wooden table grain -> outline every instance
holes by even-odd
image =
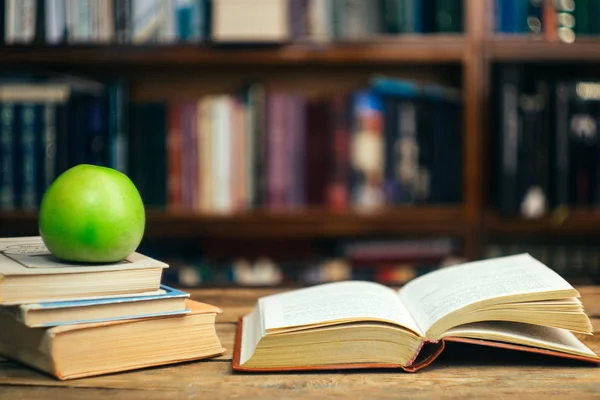
[[[352,399],[497,398],[523,398],[534,397],[546,399],[572,398],[577,399],[600,398],[600,367],[548,357],[474,346],[450,344],[445,353],[428,368],[413,374],[396,371],[337,371],[322,373],[286,373],[250,374],[232,373],[231,360],[237,318],[248,312],[260,296],[277,292],[282,289],[206,289],[191,291],[193,299],[217,305],[225,311],[218,317],[217,331],[227,352],[218,358],[169,366],[69,381],[59,381],[29,368],[0,357],[0,399],[116,399],[165,399],[196,398],[205,400],[229,398],[254,399],[270,399],[289,398],[294,399],[327,398]],[[600,332],[600,287],[579,287],[586,310],[591,317],[595,330]],[[581,337],[595,352],[600,352],[600,337]]]

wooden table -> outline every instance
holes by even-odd
[[[396,371],[374,372],[344,372],[277,374],[234,374],[231,370],[231,358],[237,318],[248,312],[260,296],[279,291],[274,289],[209,289],[192,291],[192,298],[220,306],[225,312],[218,318],[217,331],[227,352],[223,356],[209,360],[92,378],[62,382],[0,357],[0,399],[111,399],[162,399],[197,398],[205,400],[221,398],[259,399],[292,398],[302,399],[327,397],[343,399],[410,398],[447,398],[536,397],[541,399],[566,398],[577,399],[600,398],[600,367],[564,361],[553,358],[459,344],[449,345],[446,352],[431,367],[414,374]],[[580,287],[582,299],[596,331],[600,332],[600,287]],[[596,352],[600,352],[600,333],[598,337],[584,338],[587,344]]]

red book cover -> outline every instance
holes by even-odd
[[[168,171],[167,175],[168,179],[168,208],[174,210],[178,210],[182,208],[182,189],[181,185],[182,171],[181,165],[182,151],[181,113],[181,104],[177,102],[170,105],[168,112],[167,153]]]
[[[331,178],[328,184],[327,191],[327,203],[333,210],[344,210],[348,207],[349,201],[348,185],[349,183],[349,140],[350,134],[348,101],[346,95],[337,95],[331,99],[332,136],[331,173]]]

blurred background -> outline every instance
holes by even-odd
[[[184,287],[301,285],[347,279],[363,279],[398,285],[431,270],[463,261],[529,252],[575,284],[600,282],[600,170],[597,128],[600,109],[600,0],[0,0],[0,237],[37,235],[37,207],[46,189],[59,173],[80,162],[108,166],[126,173],[137,186],[147,207],[146,235],[139,251],[170,263],[164,283]]]

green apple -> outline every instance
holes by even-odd
[[[66,261],[94,263],[109,263],[121,261],[137,249],[142,239],[145,226],[145,210],[140,194],[131,180],[124,174],[111,168],[82,164],[65,171],[53,182],[43,197],[39,212],[39,232],[49,251],[55,256]]]

